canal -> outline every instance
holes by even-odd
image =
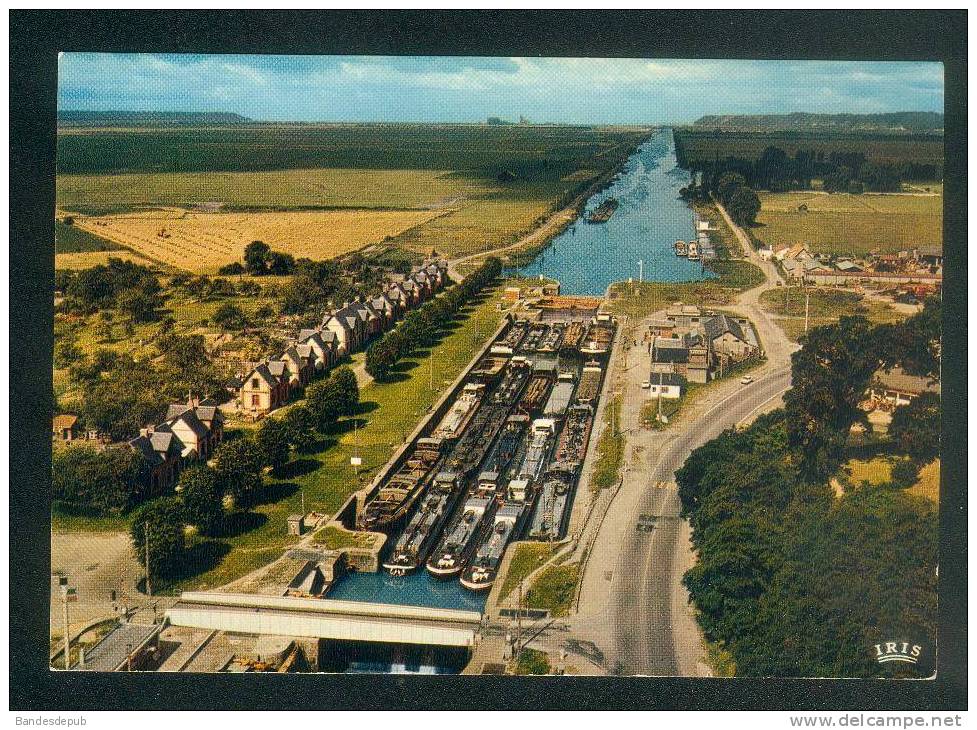
[[[639,277],[638,261],[643,259],[644,281],[689,282],[713,277],[700,263],[675,256],[673,245],[676,240],[694,238],[692,210],[679,196],[679,190],[690,182],[689,172],[678,168],[671,129],[662,129],[641,145],[629,159],[613,184],[588,200],[583,214],[531,263],[510,273],[531,277],[542,275],[560,280],[562,293],[602,296],[610,283]],[[619,207],[607,223],[588,223],[585,218],[603,202],[612,197],[619,201]]]

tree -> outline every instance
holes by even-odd
[[[54,348],[54,367],[57,369],[62,369],[70,366],[84,358],[84,354],[78,347],[72,335],[64,335],[59,337]]]
[[[183,506],[185,520],[188,524],[195,525],[203,535],[214,535],[222,523],[224,515],[222,497],[214,470],[204,464],[196,464],[187,468],[181,473],[177,487]]]
[[[397,363],[399,356],[394,346],[394,340],[384,337],[370,345],[366,352],[365,361],[365,371],[378,381],[383,381],[388,375],[393,367]]]
[[[237,507],[246,507],[253,504],[263,484],[262,471],[264,463],[263,453],[254,436],[243,436],[235,439],[223,441],[214,451],[214,470],[218,488],[222,496],[227,495],[232,497]]]
[[[95,328],[95,333],[99,340],[106,341],[111,340],[114,328],[113,315],[110,310],[102,310],[96,323]]]
[[[280,470],[289,462],[291,447],[291,435],[289,426],[280,418],[267,418],[262,423],[257,432],[257,441],[262,451],[264,463],[276,471]]]
[[[239,330],[247,326],[247,319],[244,313],[239,306],[231,302],[225,302],[219,306],[212,316],[211,321],[223,330]]]
[[[244,254],[244,266],[248,273],[255,276],[264,274],[266,272],[267,258],[271,250],[268,245],[260,241],[253,241],[245,247]]]
[[[873,331],[867,320],[860,317],[842,317],[838,323],[813,329],[807,336],[803,347],[792,356],[792,388],[786,394],[784,399],[791,445],[799,450],[804,472],[810,478],[826,477],[839,463],[852,424],[865,419],[865,413],[858,408],[870,380],[881,363]]]
[[[354,415],[357,406],[359,402],[359,390],[357,381],[354,371],[348,366],[342,366],[335,370],[329,378],[335,380],[338,386],[341,401],[340,410],[341,415],[348,416]]]
[[[139,323],[151,321],[156,318],[157,309],[162,306],[162,298],[159,292],[158,283],[155,289],[151,286],[130,289],[120,292],[117,298],[116,303],[120,312],[128,316],[135,322]]]
[[[145,564],[147,539],[149,545],[148,556],[150,580],[158,576],[171,576],[177,574],[184,564],[186,553],[184,530],[184,508],[180,500],[174,497],[164,497],[143,504],[133,512],[130,533],[133,549],[139,563]]]
[[[739,187],[732,193],[727,206],[729,214],[738,225],[751,225],[755,223],[756,215],[759,213],[761,205],[760,200],[756,193],[752,189],[745,187]]]
[[[924,392],[913,399],[909,404],[898,407],[894,410],[889,428],[889,434],[901,452],[910,456],[918,463],[925,463],[937,457],[940,452],[941,422],[941,399],[936,393]]]
[[[290,407],[281,420],[286,431],[289,443],[298,451],[304,451],[310,448],[315,441],[316,421],[315,415],[305,403]]]
[[[239,262],[234,262],[222,266],[218,269],[218,273],[225,276],[240,275],[245,273],[245,267]]]
[[[52,494],[54,499],[73,508],[80,508],[98,515],[117,514],[130,509],[142,496],[139,482],[141,459],[134,451],[126,447],[110,448],[100,451],[87,446],[75,446],[70,448],[55,450],[53,454],[52,483]]]
[[[720,177],[716,190],[718,196],[720,200],[724,205],[728,205],[733,193],[740,188],[746,186],[746,180],[744,176],[738,173],[732,172],[727,172]]]
[[[306,405],[318,431],[325,433],[331,430],[342,413],[344,401],[340,385],[333,377],[312,384],[306,391]]]
[[[291,274],[294,269],[295,264],[294,257],[287,253],[276,251],[270,251],[266,258],[267,273],[274,275],[286,275]]]

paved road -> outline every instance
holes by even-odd
[[[622,483],[600,522],[583,569],[578,614],[570,620],[574,636],[593,641],[608,657],[603,667],[609,672],[629,675],[688,676],[709,675],[699,630],[681,577],[694,563],[688,523],[679,516],[680,505],[673,473],[684,463],[690,452],[729,428],[778,404],[790,381],[789,361],[795,347],[758,304],[761,293],[777,286],[781,279],[774,265],[758,258],[745,233],[726,217],[728,224],[741,243],[746,258],[760,267],[766,279],[761,285],[742,294],[731,310],[752,320],[768,362],[753,373],[755,381],[745,386],[737,379],[716,383],[709,391],[685,409],[680,421],[662,433],[643,430],[638,422],[640,405],[646,396],[639,388],[649,369],[648,355],[635,347],[619,388],[625,393],[621,427],[628,433]],[[638,531],[639,520],[647,529]]]

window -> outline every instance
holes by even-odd
[[[255,379],[252,379],[251,387],[256,389],[260,387],[258,378],[253,378]]]
[[[258,394],[252,394],[252,400],[251,405],[254,406],[258,406],[259,404],[260,398]]]

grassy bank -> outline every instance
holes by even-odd
[[[525,597],[525,605],[531,608],[549,610],[554,617],[566,616],[569,612],[580,576],[580,565],[576,563],[562,565],[550,566],[542,571],[533,583]]]
[[[778,325],[792,341],[798,342],[805,333],[805,314],[806,300],[809,295],[808,327],[812,328],[837,322],[842,316],[862,315],[874,323],[889,323],[904,319],[906,315],[883,303],[867,299],[863,295],[846,290],[810,287],[779,287],[760,294],[760,302],[765,310],[775,316]]]
[[[620,411],[621,401],[619,396],[615,396],[608,401],[604,411],[606,425],[597,444],[597,454],[590,483],[592,491],[596,493],[613,485],[618,480],[624,452],[625,438],[620,428]]]
[[[548,559],[554,553],[554,547],[551,543],[521,542],[515,545],[510,560],[507,574],[500,590],[499,600],[503,600],[513,592],[521,581]]]

